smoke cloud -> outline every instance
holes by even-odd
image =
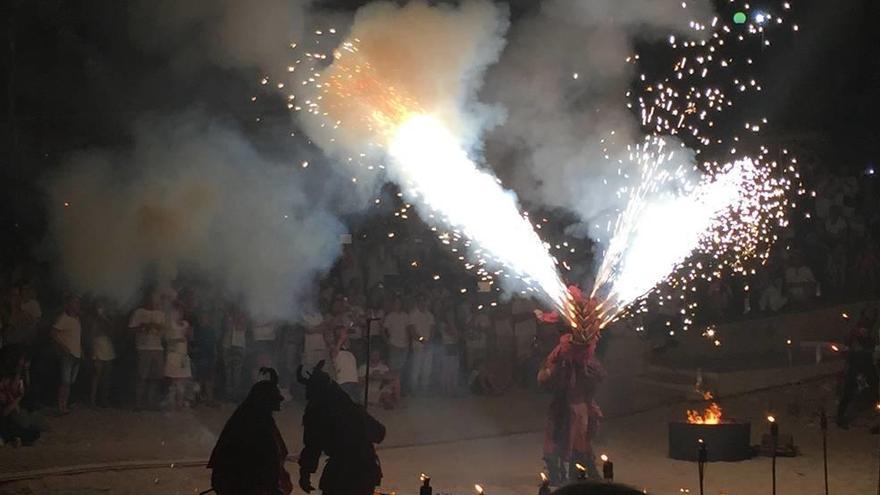
[[[625,95],[636,75],[634,66],[624,61],[634,53],[634,41],[664,39],[674,33],[698,34],[688,28],[691,20],[711,19],[713,10],[708,0],[688,1],[684,10],[680,0],[579,1],[575,0],[553,0],[543,3],[538,11],[514,24],[501,60],[490,71],[481,96],[486,101],[503,106],[507,111],[507,120],[489,135],[490,162],[523,199],[533,205],[570,210],[582,219],[583,224],[571,232],[602,238],[609,217],[622,208],[626,199],[617,195],[617,191],[633,168],[627,159],[626,145],[642,141],[636,119],[626,107]],[[594,228],[601,219],[600,229]]]
[[[410,105],[441,120],[465,143],[479,146],[478,138],[482,129],[491,123],[498,122],[503,115],[498,108],[480,103],[476,98],[487,67],[496,62],[504,46],[504,35],[509,25],[507,8],[502,4],[494,4],[486,0],[469,0],[454,6],[441,4],[433,6],[422,0],[416,0],[401,6],[391,2],[376,2],[359,9],[355,15],[347,39],[356,41],[356,53],[339,48],[340,59],[321,71],[322,88],[314,88],[303,99],[322,97],[321,108],[330,111],[332,120],[341,122],[341,126],[326,126],[326,119],[304,119],[304,124],[309,134],[327,150],[361,151],[376,142],[377,128],[370,118],[378,95],[387,98],[393,93]],[[367,66],[378,81],[367,75],[359,84],[347,86],[345,91],[327,90],[326,82],[359,77],[357,72]],[[394,108],[380,108],[394,114]]]
[[[136,295],[146,275],[157,272],[160,282],[170,281],[181,267],[194,269],[225,287],[230,294],[238,296],[259,317],[295,316],[302,305],[311,303],[311,289],[315,276],[328,270],[340,251],[339,235],[346,231],[326,202],[333,199],[313,186],[323,180],[307,181],[302,168],[263,158],[235,128],[197,114],[186,114],[173,119],[145,122],[136,127],[134,148],[121,152],[80,152],[48,185],[52,228],[64,271],[75,288],[128,302]]]

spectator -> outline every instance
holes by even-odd
[[[225,384],[225,396],[227,400],[237,402],[243,393],[243,368],[246,344],[246,320],[244,314],[237,305],[230,303],[224,318],[224,330],[222,343],[223,351],[223,361]]]
[[[498,381],[495,371],[486,360],[477,360],[474,364],[473,368],[470,372],[468,383],[471,392],[477,395],[488,395],[492,396],[503,395],[504,391],[503,387]]]
[[[43,418],[37,414],[24,409],[22,402],[25,393],[29,362],[22,346],[18,345],[4,347],[0,353],[0,441],[17,446],[22,444],[31,446],[39,437],[41,432],[44,428]]]
[[[421,295],[417,300],[416,306],[410,311],[408,316],[409,330],[411,335],[412,355],[410,382],[410,390],[414,393],[426,393],[430,385],[433,361],[433,354],[429,345],[434,334],[435,326],[434,316],[427,308],[427,300]]]
[[[441,309],[437,327],[439,331],[442,345],[441,354],[441,389],[445,395],[453,396],[458,393],[458,378],[460,367],[460,333],[455,323],[454,312],[450,306]]]
[[[513,378],[514,363],[516,359],[515,338],[513,331],[513,319],[509,304],[499,303],[494,308],[492,315],[492,327],[494,342],[490,347],[487,362],[488,367],[492,369],[495,378],[499,387],[506,390],[509,386]]]
[[[865,242],[856,258],[854,265],[856,284],[860,295],[864,296],[873,297],[877,294],[877,282],[880,275],[880,260],[878,258],[876,245],[873,240],[869,238]]]
[[[396,372],[401,373],[407,361],[410,344],[410,339],[408,331],[409,321],[409,315],[403,311],[401,299],[396,296],[393,301],[391,310],[386,314],[383,320],[383,326],[386,339],[388,343],[389,361],[390,368]]]
[[[177,303],[170,313],[166,327],[164,337],[166,348],[164,375],[170,380],[168,398],[169,407],[173,410],[183,409],[186,405],[186,391],[192,377],[191,365],[189,355],[188,342],[192,337],[192,328],[188,321],[183,319],[183,308]]]
[[[783,308],[788,301],[783,294],[783,281],[781,277],[775,277],[769,285],[762,291],[759,303],[759,309],[763,312],[768,311],[773,312],[777,312]]]
[[[847,235],[847,221],[842,215],[840,205],[834,205],[830,208],[828,217],[825,221],[825,231],[830,245],[834,245],[845,240]]]
[[[785,273],[785,285],[786,291],[792,303],[803,304],[810,300],[816,292],[816,280],[812,270],[806,265],[801,254],[798,252],[792,254],[790,263]]]
[[[732,297],[732,292],[729,286],[721,278],[715,277],[709,284],[707,294],[712,321],[715,322],[723,321],[729,309]]]
[[[107,303],[101,299],[96,299],[93,304],[92,310],[86,322],[88,334],[91,340],[92,360],[94,371],[91,381],[90,394],[90,404],[94,407],[99,405],[106,408],[109,404],[109,394],[112,381],[112,368],[116,355],[113,343],[113,325],[107,313]]]
[[[517,368],[520,372],[517,379],[524,385],[536,384],[534,378],[537,372],[537,362],[535,358],[535,341],[537,333],[537,320],[534,313],[536,306],[532,299],[523,297],[514,297],[511,306],[513,321],[513,330],[515,338],[515,348]]]
[[[847,252],[845,243],[839,239],[835,244],[833,244],[827,258],[827,266],[828,280],[834,296],[842,296],[846,288],[847,270]]]
[[[26,285],[19,289],[15,287],[9,289],[7,297],[7,315],[3,341],[5,345],[18,344],[31,345],[34,341],[38,322],[42,316],[42,311],[39,303],[35,297],[35,292],[32,286]]]
[[[254,364],[251,373],[251,377],[256,383],[260,368],[276,368],[277,344],[278,331],[280,324],[276,321],[265,321],[254,325],[252,331]]]
[[[335,341],[328,339],[327,345],[330,349],[330,352],[335,371],[334,378],[339,385],[354,402],[361,403],[362,399],[360,391],[357,366],[355,357],[352,353],[344,348],[348,338],[347,329],[344,327],[337,327],[334,333],[336,336]]]
[[[69,413],[68,404],[71,386],[75,382],[79,369],[82,350],[80,314],[80,301],[78,296],[68,294],[65,298],[64,309],[53,325],[52,337],[59,355],[61,376],[58,392],[58,413],[64,415]]]
[[[465,333],[465,339],[467,363],[467,368],[469,372],[474,371],[478,362],[482,362],[487,359],[488,334],[491,327],[491,321],[488,315],[485,311],[478,311],[470,315]]]
[[[401,393],[399,375],[390,369],[390,368],[381,358],[381,352],[377,349],[371,349],[369,364],[370,378],[370,384],[368,400],[370,404],[379,404],[386,409],[395,409],[399,404]],[[367,366],[362,364],[359,368],[358,373],[362,386],[364,386],[366,376]]]
[[[166,323],[166,315],[160,308],[160,294],[158,290],[154,290],[149,293],[142,306],[134,311],[129,321],[128,328],[135,332],[135,345],[137,353],[136,408],[138,410],[145,408],[154,409],[158,407],[158,397],[161,381],[164,376],[164,363],[162,339]]]
[[[218,343],[218,338],[222,324],[222,315],[219,309],[219,305],[216,301],[210,305],[204,304],[197,309],[196,323],[193,328],[194,347],[193,352],[195,369],[193,370],[201,393],[201,398],[207,406],[212,407],[216,405],[214,398],[217,365]]]

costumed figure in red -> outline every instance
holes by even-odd
[[[578,313],[587,317],[578,317],[580,327],[569,333],[563,334],[554,350],[548,355],[538,375],[539,384],[553,393],[546,429],[543,453],[551,483],[558,484],[578,477],[577,463],[584,465],[590,478],[600,478],[591,442],[597,433],[602,413],[595,399],[598,386],[605,374],[595,355],[599,323],[595,314],[596,300],[584,298],[576,287],[569,287]],[[538,316],[546,321],[553,318],[553,313]]]
[[[283,397],[278,388],[278,379],[276,371],[270,368],[261,368],[260,373],[269,377],[254,384],[247,397],[228,420],[212,452],[208,465],[212,470],[211,483],[213,490],[219,495],[288,495],[294,490],[290,477],[284,467],[288,452],[272,414],[279,410]]]
[[[380,443],[385,438],[385,427],[366,412],[363,406],[356,404],[342,388],[330,379],[329,375],[322,370],[325,361],[320,361],[308,376],[304,376],[301,367],[297,370],[298,381],[306,386],[307,403],[303,418],[303,448],[300,455],[300,476],[299,485],[307,494],[314,489],[310,479],[312,473],[316,472],[322,452],[328,456],[319,484],[322,495],[372,495],[382,479],[382,472],[374,444]]]

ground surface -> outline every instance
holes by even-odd
[[[78,408],[69,416],[49,419],[50,429],[35,447],[15,449],[0,447],[0,494],[194,494],[209,487],[209,472],[203,466],[232,405],[216,409],[201,408],[179,413],[139,412]],[[388,428],[388,437],[379,450],[385,474],[382,490],[407,495],[418,492],[418,474],[425,471],[432,476],[436,493],[473,494],[473,483],[483,483],[488,494],[535,494],[541,463],[542,431],[548,396],[519,390],[500,397],[429,398],[408,400],[405,409],[373,412]],[[686,402],[680,386],[669,388],[655,382],[672,380],[662,375],[652,382],[641,378],[645,368],[642,342],[626,333],[615,341],[604,358],[610,375],[603,386],[600,401],[608,416],[597,449],[613,457],[617,479],[656,494],[679,495],[682,488],[698,493],[696,464],[667,459],[667,422],[682,420],[686,408],[699,408],[705,404]],[[834,410],[834,379],[813,379],[803,384],[761,390],[781,371],[768,370],[749,376],[747,385],[756,392],[720,398],[726,417],[752,421],[752,443],[756,445],[767,430],[766,415],[772,412],[780,421],[782,433],[791,433],[803,453],[798,457],[778,460],[779,494],[818,495],[823,493],[821,435],[816,414],[821,407]],[[876,419],[868,412],[848,431],[832,426],[829,433],[831,493],[851,495],[876,494],[880,438],[868,434],[868,427]],[[740,463],[711,463],[707,469],[706,494],[748,495],[770,493],[770,459],[760,457]],[[287,402],[276,418],[291,453],[296,454],[301,447],[301,405]],[[80,474],[51,474],[61,470],[74,470]],[[95,472],[101,465],[117,467]],[[288,471],[296,472],[296,466],[290,463]]]
[[[426,471],[434,478],[435,492],[473,493],[473,484],[479,482],[492,494],[534,494],[540,463],[541,426],[546,398],[527,392],[500,398],[427,399],[414,401],[404,410],[377,413],[389,427],[389,438],[380,453],[385,473],[383,489],[403,494],[417,493],[419,472]],[[71,475],[49,475],[0,485],[0,493],[21,494],[61,493],[66,494],[156,494],[195,493],[208,487],[208,471],[202,467],[180,467],[206,457],[229,408],[172,414],[79,410],[69,417],[52,419],[52,429],[38,446],[20,449],[0,448],[0,477],[35,469],[101,463],[164,461],[160,468],[114,470]],[[832,382],[826,381],[759,392],[723,400],[726,414],[753,422],[753,444],[766,429],[765,415],[772,411],[780,420],[782,433],[792,433],[803,455],[779,460],[779,494],[822,494],[821,432],[813,413],[833,393]],[[657,494],[678,494],[683,487],[697,494],[696,465],[666,458],[666,423],[680,418],[687,404],[673,404],[607,420],[599,449],[613,457],[617,479]],[[870,417],[864,416],[847,432],[832,426],[829,436],[831,493],[863,494],[876,493],[878,437],[867,434]],[[707,471],[706,494],[770,493],[770,460],[760,457],[745,462],[710,464]],[[290,407],[279,415],[279,423],[293,453],[299,449],[298,407]]]

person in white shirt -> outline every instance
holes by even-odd
[[[188,343],[192,338],[192,326],[183,317],[183,308],[179,305],[175,305],[175,308],[171,310],[163,337],[166,345],[165,368],[165,375],[171,382],[169,388],[169,404],[172,409],[181,409],[187,406],[185,398],[187,385],[192,380],[192,372],[188,348]]]
[[[803,303],[812,298],[815,293],[816,287],[816,279],[811,269],[803,262],[803,257],[798,253],[792,254],[792,261],[785,273],[785,283],[786,291],[793,303]]]
[[[135,332],[135,343],[137,354],[136,410],[146,407],[153,409],[158,408],[158,395],[161,381],[164,377],[164,350],[162,344],[162,336],[165,330],[166,320],[166,313],[160,309],[160,294],[159,290],[154,290],[149,295],[142,306],[133,312],[129,321],[128,328]]]
[[[426,392],[430,384],[433,361],[433,353],[429,345],[433,336],[435,327],[435,318],[427,308],[425,297],[419,297],[416,306],[409,313],[409,325],[412,349],[410,377],[410,390],[415,393],[421,393]]]
[[[777,312],[784,307],[788,300],[783,296],[782,289],[783,283],[782,279],[777,277],[765,288],[761,295],[759,306],[760,311],[766,311]]]
[[[303,321],[305,328],[305,332],[303,345],[302,364],[306,369],[311,369],[321,361],[325,361],[330,358],[329,351],[324,338],[324,320],[322,316],[318,311],[313,313],[307,313],[303,315]]]
[[[336,331],[334,332],[337,336],[336,342],[329,342],[331,356],[335,373],[334,379],[355,403],[362,403],[356,359],[352,353],[344,348],[348,338],[346,327],[337,327]]]
[[[391,311],[385,315],[383,322],[384,333],[388,344],[389,358],[389,364],[392,370],[399,372],[403,369],[406,364],[409,352],[410,342],[410,337],[408,328],[409,324],[409,314],[403,311],[400,298],[395,298],[393,302]]]
[[[80,313],[80,301],[77,295],[68,295],[65,299],[64,310],[53,325],[52,337],[58,351],[60,359],[60,383],[57,400],[59,414],[65,414],[69,413],[68,404],[71,385],[75,382],[79,369],[82,351]]]

